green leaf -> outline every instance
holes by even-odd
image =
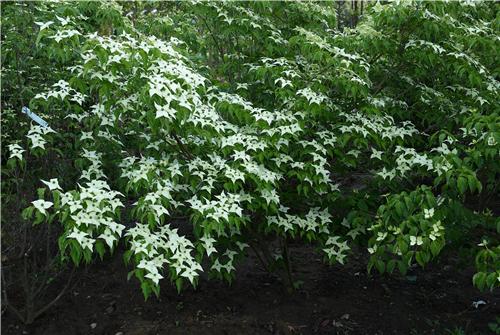
[[[484,272],[477,272],[473,277],[473,284],[481,291],[483,291],[486,284],[486,273]]]
[[[486,284],[487,288],[491,289],[492,291],[495,287],[495,283],[499,282],[498,281],[497,278],[498,274],[495,272],[491,272],[493,273],[488,274],[486,278]]]
[[[404,205],[401,201],[397,201],[395,204],[395,207],[397,215],[401,218],[405,217],[404,216],[405,210]]]
[[[39,199],[44,199],[44,196],[46,188],[44,187],[42,188],[38,188],[37,190],[37,194]]]
[[[73,260],[73,263],[78,266],[82,257],[82,254],[79,247],[73,247],[75,246],[71,247],[70,255],[72,260]]]
[[[465,177],[461,176],[457,178],[457,186],[460,193],[460,194],[464,194],[466,192],[467,188],[467,179]]]
[[[150,285],[147,281],[143,281],[141,284],[141,287],[143,295],[145,300],[149,300],[148,299],[151,294],[151,289]]]
[[[473,192],[475,191],[477,187],[477,183],[476,179],[473,175],[469,174],[471,175],[467,175],[468,185],[471,192]]]
[[[408,251],[409,246],[407,242],[406,242],[404,238],[400,237],[399,239],[398,237],[398,244],[399,250],[400,250],[402,254],[406,254]]]
[[[425,261],[424,252],[420,251],[417,251],[415,255],[415,258],[418,264],[422,267],[424,267],[426,263]]]
[[[378,271],[382,274],[385,272],[385,267],[386,269],[385,263],[381,260],[377,260],[375,263],[375,265]]]
[[[397,262],[397,261],[393,259],[391,260],[387,263],[387,271],[388,273],[392,273],[393,272]]]
[[[183,279],[180,277],[175,280],[175,283],[178,294],[179,292],[179,295],[182,290],[183,283]]]
[[[103,241],[99,240],[96,240],[95,247],[97,252],[101,259],[102,260],[103,260],[105,252],[105,247]]]
[[[403,261],[399,261],[397,262],[399,271],[402,275],[406,275],[408,269],[408,265]]]
[[[437,239],[433,241],[432,241],[430,245],[431,252],[434,257],[438,255],[441,250],[442,246],[442,244]]]
[[[372,269],[375,264],[375,259],[372,255],[369,260],[367,266],[367,272],[370,273]]]

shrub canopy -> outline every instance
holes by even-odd
[[[173,3],[59,2],[9,3],[2,6],[2,139],[8,148],[5,186],[14,181],[17,170],[40,177],[38,196],[22,214],[35,224],[58,224],[64,228],[58,241],[62,259],[70,257],[75,265],[114,250],[120,242],[125,246],[125,261],[134,265],[130,274],[138,278],[145,296],[159,292],[160,279],[167,278],[180,290],[186,281],[195,286],[201,273],[230,281],[234,277],[236,262],[253,249],[270,268],[290,267],[285,243],[291,239],[313,244],[328,262],[345,264],[354,248],[369,251],[368,270],[405,273],[415,262],[423,267],[447,248],[461,247],[476,255],[477,272],[473,281],[480,289],[500,286],[498,197],[500,142],[498,62],[499,38],[498,4],[493,2],[401,2],[371,4],[355,28],[338,29],[334,3],[308,2],[187,2]],[[40,126],[19,112],[24,105],[48,122],[49,127]],[[267,246],[275,238],[286,252],[278,256]],[[56,165],[61,161],[70,161],[71,171],[59,172]]]

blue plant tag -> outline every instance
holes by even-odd
[[[26,114],[28,116],[34,121],[44,128],[48,126],[48,123],[41,118],[39,116],[32,112],[30,110],[28,107],[24,106],[23,108],[22,106],[22,112]]]

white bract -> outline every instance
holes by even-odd
[[[8,146],[10,153],[9,159],[14,158],[16,158],[20,160],[24,160],[23,159],[22,153],[26,151],[18,144],[16,143],[8,145]]]
[[[59,185],[57,178],[53,178],[48,181],[42,180],[42,184],[43,182],[48,187],[50,191],[57,190],[62,190],[60,186]]]
[[[46,201],[42,199],[40,199],[32,202],[33,206],[41,213],[44,215],[48,215],[47,214],[46,210],[51,207],[52,207],[53,203],[49,201]]]

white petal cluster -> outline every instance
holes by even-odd
[[[130,243],[131,249],[135,254],[140,256],[142,260],[137,264],[137,268],[144,269],[146,273],[145,277],[150,279],[156,286],[162,277],[163,264],[167,264],[171,268],[175,270],[176,275],[188,279],[192,284],[203,269],[193,256],[194,248],[192,242],[177,233],[177,229],[172,229],[167,225],[163,225],[157,231],[153,231],[146,225],[138,224],[125,234],[131,238]]]
[[[26,137],[30,140],[32,149],[37,148],[45,149],[45,145],[47,142],[43,135],[45,135],[49,133],[53,133],[54,132],[51,128],[47,127],[42,127],[38,125],[32,124],[30,129]]]
[[[69,29],[65,30],[59,30],[53,35],[48,37],[54,39],[55,41],[59,43],[60,42],[63,40],[70,38],[74,36],[81,36],[81,33],[78,31],[74,29]]]
[[[69,211],[69,215],[74,225],[72,233],[66,237],[71,238],[75,238],[80,244],[83,249],[87,248],[91,250],[96,238],[100,238],[104,240],[107,245],[112,248],[117,240],[121,237],[125,226],[114,221],[116,208],[125,206],[118,198],[123,195],[116,191],[110,189],[108,184],[101,180],[93,180],[79,187],[79,191],[66,192],[61,195],[61,209]]]
[[[68,82],[64,80],[59,80],[58,82],[52,85],[53,89],[45,93],[39,93],[35,95],[34,99],[39,99],[48,100],[49,98],[53,98],[61,100],[65,100],[68,96],[68,101],[73,101],[80,105],[84,102],[86,97],[83,94],[72,88]]]
[[[418,133],[418,131],[411,122],[407,121],[404,122],[400,125],[396,126],[392,117],[387,115],[383,116],[373,115],[366,115],[355,111],[348,114],[341,112],[340,115],[344,117],[348,123],[348,124],[343,125],[339,128],[342,133],[356,133],[360,134],[365,138],[369,135],[375,135],[379,136],[383,139],[387,138],[387,139],[392,140],[398,138],[404,139]]]
[[[20,160],[23,160],[23,156],[22,155],[25,151],[19,144],[15,143],[14,144],[10,144],[8,145],[8,149],[10,153],[9,159],[14,158],[16,158]]]
[[[310,88],[309,87],[307,88],[301,89],[296,92],[296,94],[303,97],[307,100],[309,104],[315,104],[320,105],[324,102],[328,100],[328,98],[324,95],[320,93],[318,93],[314,91]]]
[[[325,243],[326,248],[322,249],[327,255],[327,257],[332,261],[336,261],[341,264],[345,264],[345,259],[350,248],[347,243],[347,241],[340,241],[342,240],[340,236],[330,236]]]
[[[212,200],[199,199],[197,196],[193,196],[190,200],[187,201],[190,205],[192,209],[202,214],[207,218],[219,222],[223,220],[227,222],[232,214],[238,217],[243,217],[243,209],[240,204],[244,201],[248,201],[248,197],[244,194],[238,194],[222,192],[221,194],[215,196],[216,199]]]
[[[321,210],[318,208],[311,208],[304,218],[297,215],[288,214],[277,216],[268,216],[267,221],[269,226],[275,225],[286,232],[293,231],[309,231],[319,233],[329,233],[328,225],[331,223],[331,216],[327,209]]]

